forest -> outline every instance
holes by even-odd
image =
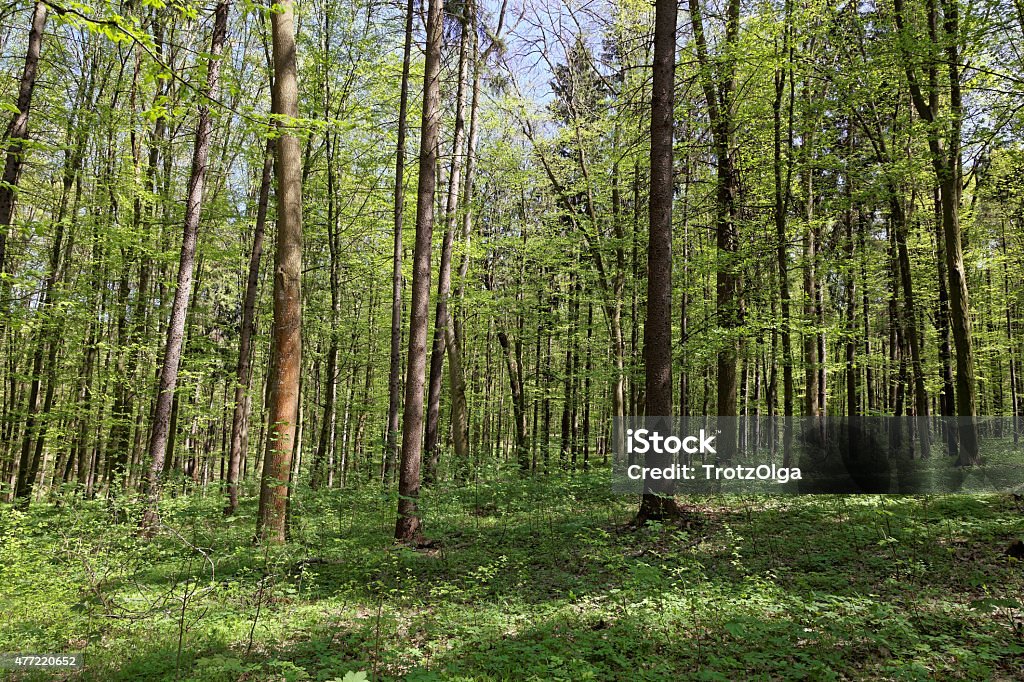
[[[0,670],[18,680],[467,680],[1024,679],[1024,420],[1024,0],[245,0],[37,0],[0,6],[0,157],[0,652]],[[901,418],[956,426],[912,436],[912,457],[965,473],[1008,457],[1015,486],[983,494],[847,495],[682,494],[666,480],[623,494],[611,482],[624,419],[645,416],[775,420],[785,449],[792,420]],[[76,664],[30,665],[24,657],[69,655]],[[1008,424],[997,447],[984,438],[988,423]]]

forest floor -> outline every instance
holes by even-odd
[[[253,547],[255,503],[250,497],[234,518],[224,519],[218,496],[182,496],[166,502],[163,531],[150,542],[135,539],[133,523],[115,523],[112,518],[131,516],[100,501],[35,505],[26,513],[0,508],[0,652],[84,653],[85,669],[58,673],[0,673],[13,679],[150,680],[487,680],[1024,679],[1024,564],[1004,555],[1011,541],[1024,535],[1022,502],[1006,497],[708,497],[684,499],[703,521],[687,525],[628,528],[637,501],[611,495],[607,475],[592,473],[571,478],[560,475],[428,491],[422,500],[427,534],[435,545],[424,549],[399,548],[392,541],[394,498],[376,490],[299,492],[293,502],[292,543],[282,548]]]

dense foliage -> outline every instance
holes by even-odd
[[[999,558],[1020,514],[1006,498],[765,500],[710,498],[676,508],[670,486],[645,494],[638,516],[603,494],[616,416],[654,414],[741,416],[959,416],[958,431],[918,449],[963,468],[980,464],[976,417],[1010,417],[1019,444],[1024,260],[1024,4],[1019,0],[657,0],[423,0],[283,0],[274,4],[41,0],[0,7],[0,113],[9,119],[0,157],[0,478],[4,629],[0,649],[97,650],[83,677],[284,678],[430,674],[470,678],[670,676],[680,665],[709,677],[1009,677],[1020,673],[1020,568]]]

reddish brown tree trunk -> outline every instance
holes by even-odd
[[[284,0],[274,6],[281,9],[272,13],[273,67],[274,77],[273,112],[283,117],[281,136],[277,143],[277,183],[278,219],[274,276],[274,314],[273,337],[276,358],[270,378],[271,394],[267,446],[262,475],[257,534],[262,542],[280,544],[286,540],[286,520],[290,473],[298,426],[301,362],[302,183],[302,161],[300,140],[288,126],[299,114],[293,0]]]

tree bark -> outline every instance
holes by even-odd
[[[149,449],[150,464],[145,487],[147,499],[142,525],[144,533],[151,533],[155,528],[158,518],[158,504],[171,421],[171,410],[185,337],[186,315],[192,290],[197,238],[207,171],[212,125],[209,98],[215,94],[221,67],[220,57],[226,38],[230,0],[218,0],[211,40],[211,48],[203,99],[200,105],[185,211],[184,227],[175,295],[173,300],[157,394],[154,420]]]
[[[733,336],[741,321],[740,282],[737,258],[739,243],[736,223],[738,182],[732,149],[734,145],[733,114],[735,91],[735,56],[732,52],[739,36],[740,0],[729,0],[726,7],[724,45],[719,49],[721,65],[711,64],[699,0],[689,0],[697,56],[701,69],[700,79],[709,113],[716,164],[716,244],[719,259],[716,275],[716,297],[718,324],[726,337],[717,357],[717,416],[734,418],[737,414],[737,371],[738,341]],[[726,462],[735,443],[735,434],[732,428],[725,428],[719,439],[718,462]]]
[[[451,265],[458,198],[461,187],[462,159],[464,154],[465,130],[465,108],[468,59],[468,28],[464,20],[461,25],[461,33],[458,64],[455,121],[444,214],[445,231],[443,236],[439,267],[438,287],[428,389],[427,417],[424,450],[424,482],[429,485],[434,481],[439,460],[438,448],[440,415],[440,402],[447,331],[451,322],[448,310],[448,301],[451,285]],[[451,374],[451,388],[462,388],[461,378]],[[461,436],[457,440],[461,446],[464,442]],[[466,403],[463,395],[460,403]],[[453,393],[453,408],[455,404],[455,397]]]
[[[398,139],[395,164],[394,219],[392,274],[390,358],[388,386],[389,390],[389,400],[384,460],[382,470],[382,479],[385,486],[389,485],[398,455],[399,412],[401,397],[402,282],[402,233],[404,218],[404,178],[408,107],[408,97],[414,9],[413,0],[407,0],[405,34],[398,126]]]
[[[928,139],[940,202],[943,245],[949,288],[950,325],[952,330],[956,359],[955,394],[959,442],[958,464],[968,466],[980,463],[977,435],[976,387],[968,286],[963,258],[959,213],[961,194],[961,132],[964,113],[960,80],[959,49],[960,34],[958,0],[942,0],[942,24],[945,59],[936,53],[930,54],[926,72],[928,79],[928,93],[922,90],[913,58],[904,45],[905,69],[914,108],[927,125]],[[936,0],[929,0],[927,7],[929,42],[936,50],[940,49],[939,32],[940,18]],[[938,67],[939,63],[946,64],[949,90],[949,116],[942,117],[939,110]],[[908,31],[904,15],[903,0],[894,0],[894,19],[901,38],[905,38]]]
[[[273,112],[283,118],[277,122],[282,134],[277,142],[276,166],[278,214],[274,277],[274,315],[273,334],[276,360],[269,381],[272,388],[269,409],[269,428],[261,482],[261,490],[257,524],[257,536],[263,543],[280,544],[286,540],[286,521],[290,474],[298,424],[301,369],[302,182],[302,159],[300,139],[290,128],[299,113],[293,0],[281,0],[272,15],[273,71]]]
[[[248,422],[251,404],[249,393],[251,366],[252,337],[255,331],[255,309],[258,290],[260,265],[271,184],[274,169],[275,141],[268,140],[266,146],[257,203],[257,209],[252,246],[248,267],[239,342],[239,355],[236,367],[236,380],[234,392],[234,408],[232,420],[230,450],[227,475],[228,503],[224,511],[225,515],[234,515],[238,505],[238,484],[242,461],[244,456],[243,445],[247,440]]]
[[[443,13],[443,3],[439,0],[429,0],[427,16],[423,105],[421,126],[416,233],[414,255],[409,343],[406,376],[402,452],[399,480],[399,496],[395,535],[398,540],[413,541],[421,536],[421,523],[417,503],[420,485],[425,370],[431,272],[430,268],[439,130],[439,91]]]
[[[644,328],[644,345],[646,413],[649,417],[673,417],[672,394],[672,227],[674,106],[677,0],[657,0],[655,7],[655,27],[651,124],[649,238],[646,321]],[[649,481],[645,479],[644,488],[637,519],[638,525],[650,520],[659,520],[678,513],[678,508],[673,498],[674,484],[672,480]],[[661,467],[671,463],[671,455],[648,456],[644,466]]]

